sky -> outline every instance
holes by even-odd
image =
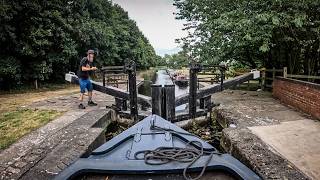
[[[185,36],[188,34],[182,30],[184,21],[175,19],[175,15],[173,13],[178,11],[173,4],[173,0],[113,0],[113,2],[118,4],[127,11],[131,19],[135,20],[139,28],[149,40],[155,50],[157,54],[162,56],[165,54],[173,54],[179,51],[180,49],[174,40]]]

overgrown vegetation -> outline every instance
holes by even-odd
[[[157,72],[158,69],[156,68],[150,68],[150,69],[138,72],[138,76],[141,78],[142,78],[146,81],[153,81],[155,77],[154,77],[156,72]]]
[[[318,0],[246,0],[242,1],[228,0],[175,0],[175,4],[179,11],[177,14],[177,19],[184,19],[188,21],[184,28],[190,32],[188,36],[177,40],[184,45],[184,49],[192,52],[193,58],[195,58],[203,63],[214,64],[218,64],[223,61],[228,62],[234,61],[247,67],[256,68],[263,66],[269,68],[280,68],[287,66],[290,74],[295,74],[318,75],[320,74],[320,1]]]
[[[63,80],[65,72],[72,71],[77,72],[79,61],[84,56],[87,49],[94,49],[99,52],[96,60],[98,68],[104,65],[122,65],[126,58],[135,60],[141,69],[153,66],[157,57],[153,48],[134,22],[122,8],[108,0],[80,0],[76,1],[58,0],[49,0],[45,1],[31,0],[2,0],[0,6],[0,18],[1,22],[0,31],[0,88],[4,88],[8,89],[35,81],[57,82]]]
[[[142,71],[141,70],[138,74],[139,78],[142,78],[144,80],[143,84],[138,87],[138,93],[141,94],[149,96],[151,96],[151,86],[155,80],[157,75],[156,74],[157,70],[158,72],[158,68],[150,68],[150,69]]]
[[[35,129],[44,125],[50,121],[54,119],[62,113],[57,111],[51,110],[37,110],[23,109],[19,109],[17,110],[0,113],[0,149],[4,149],[10,145],[23,136]]]
[[[114,137],[120,134],[124,131],[128,129],[131,124],[119,123],[118,121],[114,121],[110,123],[107,127],[105,131],[106,142],[107,141],[108,141],[112,139]]]
[[[220,142],[222,129],[214,117],[213,115],[211,118],[211,119],[206,122],[204,123],[206,124],[200,123],[201,124],[197,123],[194,122],[190,128],[184,129],[191,133],[199,137],[212,145],[220,150],[221,150],[220,146]]]

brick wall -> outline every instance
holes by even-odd
[[[309,114],[318,119],[320,119],[320,84],[311,83],[303,81],[278,77],[277,77],[273,83],[273,96],[278,99],[285,104],[289,105],[304,112]]]

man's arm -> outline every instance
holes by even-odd
[[[80,61],[81,70],[84,71],[93,71],[98,69],[95,67],[91,67],[91,65],[87,63],[85,59],[82,59],[81,63]]]
[[[87,66],[83,66],[81,67],[82,71],[93,71],[97,69],[96,67],[90,67],[88,64]]]

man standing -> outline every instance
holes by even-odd
[[[94,50],[88,50],[87,53],[87,57],[85,57],[81,60],[79,70],[79,78],[80,92],[81,90],[80,97],[79,101],[80,99],[79,109],[85,109],[85,106],[81,103],[83,102],[84,94],[87,88],[89,98],[88,103],[89,106],[96,106],[97,104],[92,101],[92,94],[93,88],[92,84],[90,80],[90,76],[91,72],[97,70],[97,68],[93,66],[94,52]]]

